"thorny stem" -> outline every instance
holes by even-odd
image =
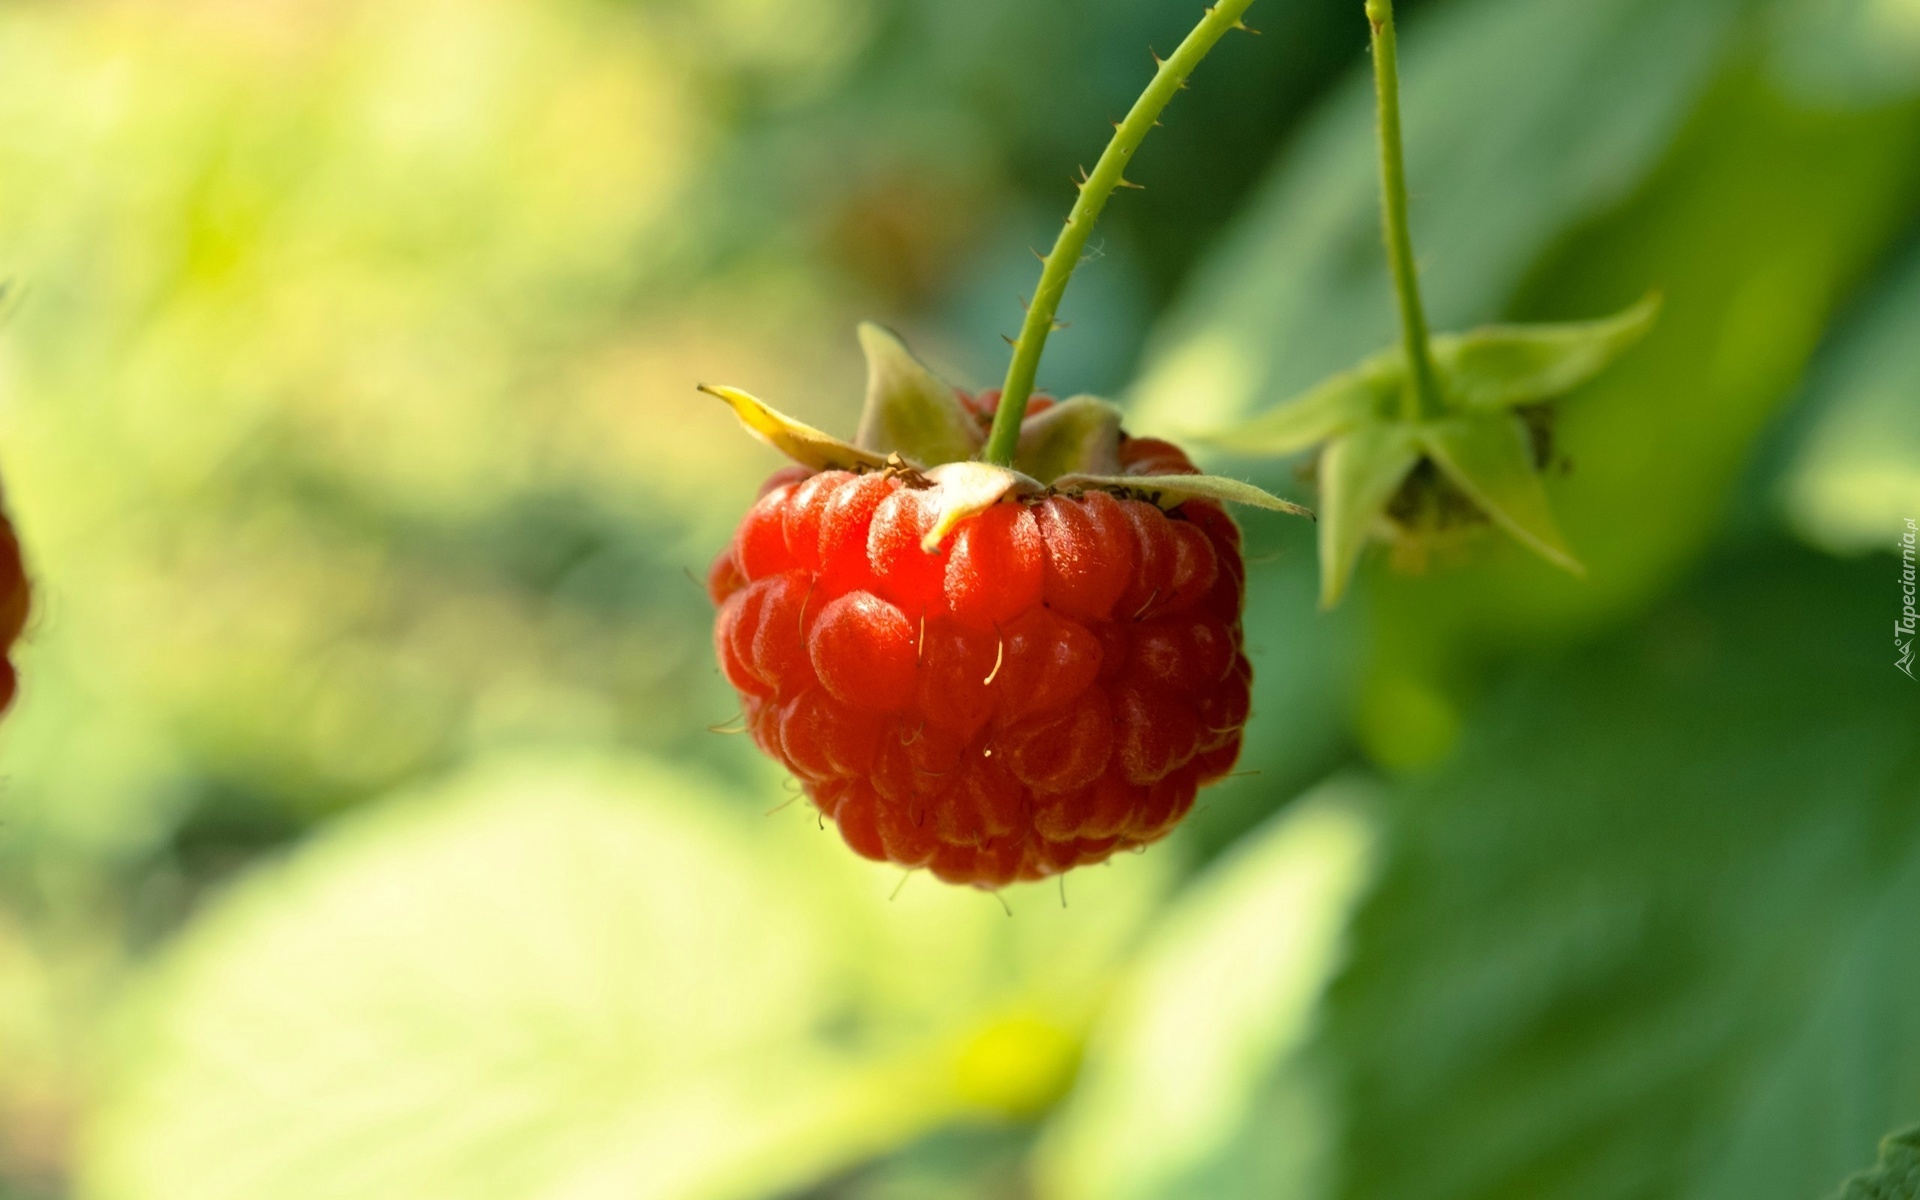
[[[1167,59],[1160,60],[1155,75],[1126,116],[1084,182],[1064,226],[1043,262],[1042,275],[1017,339],[984,455],[987,462],[1012,466],[1020,428],[1045,343],[1055,324],[1056,311],[1071,275],[1080,260],[1092,227],[1115,188],[1130,185],[1124,178],[1125,167],[1177,90],[1184,88],[1190,72],[1228,30],[1245,27],[1239,19],[1254,0],[1218,0]]]
[[[1438,379],[1431,355],[1427,323],[1422,305],[1407,213],[1407,195],[1399,102],[1396,42],[1392,0],[1364,0],[1370,25],[1377,100],[1383,234],[1397,296],[1404,347],[1412,386],[1403,397],[1403,418],[1412,421],[1439,415],[1441,407]]]

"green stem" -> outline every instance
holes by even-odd
[[[1377,102],[1384,239],[1395,286],[1404,345],[1412,386],[1404,395],[1403,417],[1410,421],[1437,416],[1442,410],[1438,377],[1432,359],[1407,214],[1407,196],[1398,89],[1397,53],[1392,0],[1366,0],[1365,9],[1370,22]]]
[[[1095,221],[1115,188],[1129,185],[1124,179],[1124,168],[1176,91],[1184,87],[1190,72],[1227,31],[1244,27],[1239,19],[1254,0],[1218,0],[1169,57],[1161,61],[1152,80],[1125,117],[1085,181],[1056,242],[1044,260],[1041,277],[1015,345],[984,456],[988,462],[1011,467],[1040,358],[1070,276],[1080,260]]]

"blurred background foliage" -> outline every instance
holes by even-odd
[[[0,4],[0,469],[39,589],[18,704],[0,737],[0,1198],[446,1197],[959,1200],[1293,1197],[1814,1199],[1873,1162],[1878,1137],[1919,1119],[1920,691],[1893,670],[1900,532],[1920,511],[1920,2],[1901,0],[1402,0],[1413,218],[1436,325],[1599,315],[1658,289],[1667,308],[1649,341],[1562,407],[1555,503],[1590,575],[1571,581],[1486,536],[1408,576],[1373,561],[1342,610],[1316,613],[1310,529],[1248,518],[1257,707],[1245,764],[1163,848],[992,901],[854,861],[738,737],[709,655],[701,572],[773,460],[691,385],[736,382],[827,428],[850,429],[861,381],[853,322],[884,319],[957,380],[991,385],[1073,174],[1197,11],[1172,0],[178,0]],[[1202,437],[1390,341],[1359,0],[1271,0],[1209,61],[1142,154],[1069,298],[1040,382],[1124,399],[1138,428]],[[1310,500],[1296,464],[1215,463]]]

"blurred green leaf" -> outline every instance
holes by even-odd
[[[1789,525],[1813,543],[1833,551],[1851,553],[1894,550],[1907,519],[1920,519],[1920,421],[1915,420],[1915,398],[1920,396],[1920,253],[1910,254],[1859,319],[1848,325],[1816,367],[1805,402],[1812,416],[1782,480],[1780,497]]]
[[[1882,1140],[1877,1165],[1848,1179],[1833,1200],[1916,1200],[1920,1195],[1920,1126],[1887,1136]]]
[[[1912,0],[1777,0],[1769,6],[1769,47],[1773,74],[1783,85],[1819,104],[1864,106],[1892,103],[1920,92],[1920,4]]]
[[[1434,780],[1400,787],[1387,808],[1393,832],[1384,878],[1354,928],[1352,966],[1330,994],[1326,1046],[1347,1086],[1341,1194],[1369,1200],[1600,1200],[1657,1195],[1692,1200],[1786,1200],[1821,1194],[1869,1153],[1880,1132],[1920,1117],[1920,963],[1911,938],[1920,903],[1920,694],[1895,670],[1882,630],[1892,608],[1886,563],[1843,567],[1772,543],[1737,561],[1715,561],[1699,584],[1634,631],[1515,681],[1472,727],[1454,764]]]
[[[1077,1040],[1106,973],[1159,890],[1164,855],[1073,880],[1080,904],[1063,912],[1049,887],[1012,892],[1024,920],[1009,922],[993,898],[925,884],[888,905],[893,874],[860,862],[802,813],[782,822],[750,818],[709,782],[651,767],[543,760],[485,771],[440,792],[391,803],[333,828],[286,863],[262,869],[210,908],[139,993],[120,1034],[116,1070],[81,1156],[86,1195],[119,1200],[218,1200],[223,1197],[608,1195],[689,1198],[753,1197],[805,1182],[957,1117],[1011,1113],[1051,1101],[1069,1082]]]
[[[1303,1044],[1320,990],[1336,965],[1342,930],[1366,880],[1372,850],[1371,789],[1363,780],[1347,779],[1324,785],[1253,833],[1193,883],[1159,925],[1091,1038],[1085,1081],[1048,1131],[1039,1159],[1040,1195],[1055,1200],[1136,1200],[1204,1196],[1210,1199],[1301,1194],[1276,1185],[1276,1176],[1312,1179],[1329,1147],[1331,1124],[1321,1098],[1297,1079],[1286,1084],[1290,1120],[1284,1127],[1248,1128],[1248,1109],[1273,1103],[1276,1093],[1263,1077],[1271,1063],[1285,1061]],[[1257,1173],[1244,1170],[1238,1156],[1252,1152],[1264,1163]]]

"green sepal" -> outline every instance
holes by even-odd
[[[1375,422],[1359,426],[1329,442],[1320,457],[1319,472],[1324,519],[1320,523],[1321,608],[1331,609],[1345,593],[1361,552],[1385,506],[1422,455],[1416,427],[1398,422]]]
[[[1534,552],[1574,574],[1584,574],[1584,569],[1574,557],[1555,523],[1544,485],[1535,465],[1530,438],[1519,418],[1498,412],[1413,425],[1421,449],[1487,516]]]
[[[1056,490],[1072,492],[1090,489],[1139,493],[1163,508],[1170,509],[1188,500],[1197,499],[1244,505],[1313,518],[1313,510],[1273,495],[1250,483],[1222,476],[1178,474],[1141,476],[1073,474],[1060,476],[1051,482]]]
[[[1305,450],[1390,411],[1397,404],[1406,378],[1404,359],[1397,349],[1379,353],[1351,369],[1338,373],[1305,392],[1225,432],[1201,436],[1198,440],[1229,450],[1249,454],[1281,456]]]
[[[1567,393],[1595,376],[1648,333],[1661,307],[1661,297],[1652,293],[1634,305],[1610,317],[1585,322],[1483,327],[1465,333],[1436,336],[1429,342],[1448,408],[1457,411],[1480,411],[1539,403]]]
[[[1594,377],[1647,334],[1662,307],[1659,295],[1651,295],[1611,317],[1586,322],[1482,327],[1464,333],[1437,335],[1429,341],[1446,408],[1450,412],[1482,411],[1543,402],[1570,391]],[[1397,346],[1378,353],[1246,422],[1200,439],[1225,449],[1256,455],[1288,456],[1337,436],[1370,419],[1394,419],[1409,381],[1404,354]]]
[[[990,508],[1009,495],[1030,495],[1045,491],[1044,486],[1030,476],[1008,468],[977,461],[948,462],[925,473],[931,482],[938,516],[922,539],[922,549],[929,553],[936,552],[943,541],[961,522]]]
[[[923,467],[973,458],[986,440],[976,421],[962,406],[953,388],[918,360],[894,333],[875,323],[862,322],[857,330],[868,368],[867,390],[854,444],[883,458],[890,453]]]
[[[701,384],[698,389],[726,402],[747,430],[797,463],[815,470],[881,469],[888,464],[885,457],[843,441],[785,415],[739,389]]]
[[[1024,420],[1015,455],[1015,466],[1045,484],[1067,474],[1116,475],[1121,471],[1118,455],[1122,414],[1116,406],[1092,396],[1074,396]]]

